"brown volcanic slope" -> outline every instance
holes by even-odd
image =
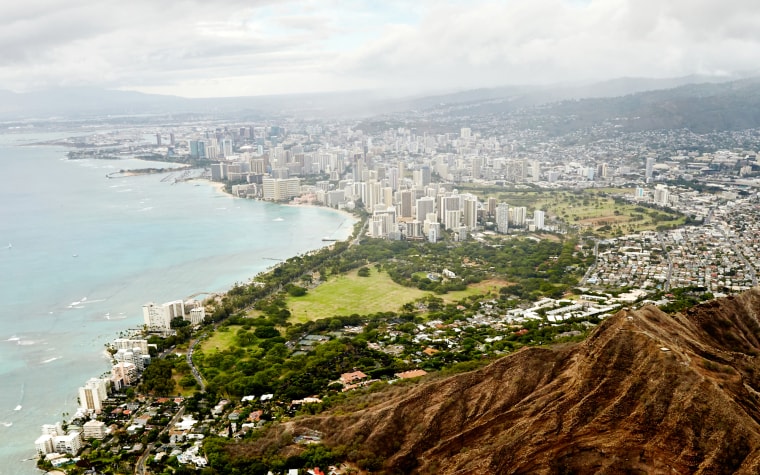
[[[760,473],[760,322],[760,291],[754,289],[738,296],[715,300],[671,316],[651,306],[635,311],[622,311],[607,320],[584,342],[565,349],[530,348],[498,360],[483,369],[423,384],[405,392],[398,391],[376,405],[350,414],[328,414],[294,421],[289,429],[311,428],[323,432],[326,446],[346,446],[358,453],[373,453],[383,458],[386,473],[500,474],[509,473]]]

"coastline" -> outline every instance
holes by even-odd
[[[123,327],[116,327],[120,322],[115,322],[117,313],[114,310],[114,306],[123,305],[123,302],[118,302],[114,296],[119,297],[123,300],[131,299],[134,303],[134,307],[139,311],[139,307],[142,302],[150,300],[154,298],[165,298],[163,297],[154,297],[156,291],[159,287],[155,285],[162,278],[151,279],[141,275],[142,285],[145,285],[140,296],[135,297],[133,291],[131,295],[126,295],[118,284],[111,288],[102,291],[98,288],[97,294],[98,298],[101,294],[106,294],[107,302],[101,301],[94,297],[96,294],[96,290],[89,290],[93,285],[89,283],[82,283],[82,289],[86,286],[88,290],[84,291],[77,290],[65,292],[72,293],[74,297],[54,297],[63,301],[62,309],[55,309],[55,316],[49,317],[53,312],[48,313],[46,308],[44,312],[38,312],[44,318],[46,323],[49,323],[49,319],[54,318],[53,322],[63,324],[65,319],[71,318],[72,320],[81,318],[86,322],[94,321],[97,322],[104,321],[111,330],[100,334],[92,338],[104,338],[109,341],[119,337],[119,330],[125,330],[134,326],[134,321],[130,318],[136,313],[131,306],[129,310],[122,308],[116,308],[117,311],[121,310],[127,313],[130,319],[122,323]],[[175,195],[179,197],[190,198],[193,196],[205,196],[205,202],[214,202],[207,197],[215,197],[217,192],[232,196],[224,190],[224,183],[213,182],[207,179],[197,179],[196,183],[200,183],[201,180],[208,182],[214,191],[203,191],[199,188],[181,187],[182,191],[177,188],[177,194],[174,189],[166,188],[166,183],[160,184],[159,180],[147,178],[133,181],[129,180],[129,185],[123,185],[117,180],[110,183],[103,190],[98,192],[103,194],[102,202],[107,203],[112,203],[120,206],[129,199],[134,199],[134,206],[130,208],[129,207],[119,208],[127,211],[130,216],[149,216],[157,214],[167,208],[163,206],[159,206],[156,200],[156,206],[152,208],[153,203],[149,202],[143,203],[141,202],[144,196],[151,196],[156,197],[168,195]],[[38,412],[45,412],[41,419],[40,423],[53,423],[56,419],[60,419],[61,412],[72,413],[77,405],[75,401],[76,397],[76,386],[82,385],[89,376],[98,376],[99,370],[95,372],[86,371],[90,374],[83,379],[79,380],[79,373],[75,373],[76,379],[73,384],[74,390],[68,392],[65,396],[64,405],[59,405],[56,400],[55,409],[51,409],[47,406],[38,404]],[[79,167],[72,168],[71,162],[65,161],[55,161],[53,163],[61,168],[59,174],[71,170],[73,176],[79,177],[81,183],[77,183],[77,189],[88,189],[85,182],[99,179],[105,181],[102,169],[92,169],[84,167],[85,172],[82,172]],[[72,259],[70,251],[62,252],[59,260],[62,261],[62,266],[66,266],[75,269],[82,269],[82,263],[88,263],[91,258],[93,259],[99,257],[94,255],[95,249],[87,249],[82,245],[77,245],[78,259]],[[32,340],[42,345],[42,339],[36,333],[29,337],[30,331],[24,330],[16,330],[15,327],[12,331],[19,334],[24,341],[24,344],[7,345],[7,349],[15,351],[16,347],[25,351],[29,351],[33,349],[40,348],[34,356],[43,351],[53,351],[52,347],[47,348],[42,346],[37,347],[31,345]],[[331,217],[325,216],[324,221],[330,225],[319,228],[314,228],[313,237],[313,241],[318,241],[318,238],[322,235],[328,234],[337,227],[342,219],[334,216]],[[26,457],[31,456],[29,447],[33,447],[34,438],[28,440],[28,435],[23,435],[20,439],[21,444],[14,444],[13,450]],[[102,363],[104,359],[109,362],[109,368],[111,357],[100,350],[99,346],[94,346],[95,351],[90,352],[86,349],[85,352],[91,353],[86,357],[90,360]],[[287,248],[289,241],[276,236],[273,241],[280,244],[278,248],[287,249],[291,249],[291,253],[282,252],[282,258],[296,256],[300,251],[297,247]],[[219,206],[218,202],[207,207],[192,207],[182,206],[183,202],[176,199],[171,199],[169,204],[174,205],[180,205],[184,209],[191,209],[209,208],[204,212],[200,212],[201,216],[213,216],[214,206]],[[271,271],[274,266],[270,266],[265,269],[258,270],[259,263],[255,262],[250,273],[245,274],[247,278],[238,280],[237,282],[245,282],[250,279],[254,279],[259,275]],[[68,371],[66,369],[60,368],[65,364],[74,364],[72,359],[67,353],[55,360],[55,365],[60,374]],[[310,212],[302,214],[301,229],[309,230],[314,223],[310,224],[311,218],[320,215]],[[83,309],[84,305],[70,308],[66,307],[65,302],[70,302],[75,300],[79,301],[83,295],[87,295],[89,298],[87,305],[87,309]],[[177,298],[182,298],[196,290],[211,288],[204,285],[200,286],[191,285],[182,292],[175,294]],[[81,235],[82,229],[88,229],[85,227],[72,226],[67,223],[80,223],[75,219],[70,221],[68,215],[66,221],[66,226],[70,228],[76,228],[80,230],[72,234],[74,238],[79,239]],[[235,284],[231,279],[226,285],[218,287],[218,296],[226,295]],[[117,213],[111,213],[115,224],[121,225],[125,220],[125,216],[121,212]],[[25,249],[22,245],[20,239],[14,239],[14,256],[21,253]],[[27,407],[31,408],[34,407],[34,402],[29,402],[29,397],[33,395],[31,391],[27,391],[27,397],[24,401],[24,414],[26,415]],[[206,229],[210,229],[215,226],[218,221],[215,217],[213,220],[205,219],[203,227]],[[228,229],[238,226],[238,220],[234,221],[227,219],[221,222],[228,224],[222,224]],[[351,233],[351,226],[346,223],[341,225],[339,229],[345,229],[345,237],[342,238],[347,240]],[[219,261],[214,258],[217,262],[229,262],[236,265],[241,259],[233,254],[231,257],[224,261]],[[313,251],[330,246],[329,242],[314,243]],[[283,229],[292,220],[286,220],[283,224],[271,223],[273,229]],[[218,273],[219,267],[218,265],[209,271],[214,275],[223,277],[224,268],[222,274]],[[71,237],[67,235],[59,238],[56,244],[62,241],[66,243],[71,242]],[[28,425],[29,430],[24,429],[25,432],[37,432],[38,429],[32,425]],[[82,214],[89,223],[94,222],[90,217],[90,212]],[[262,256],[274,255],[280,257],[278,253],[269,254],[270,251],[260,251]],[[293,239],[293,246],[300,246],[303,239]],[[179,274],[182,275],[192,273],[185,270],[189,268],[189,264],[187,267],[183,267]],[[252,204],[251,206],[236,206],[236,208],[249,209],[258,208]],[[55,182],[64,184],[75,183],[70,180],[60,180]],[[296,236],[300,235],[309,234],[308,232],[296,231],[292,231]],[[40,367],[44,368],[53,367],[53,362],[47,363],[39,363],[46,365]],[[19,402],[14,394],[12,404],[8,407],[12,407]],[[76,207],[72,205],[71,210],[78,210],[86,209],[82,206]],[[15,424],[12,430],[15,431],[22,427],[22,424]],[[130,228],[138,223],[129,222],[124,228]],[[229,252],[238,252],[237,256],[242,256],[240,248]],[[186,217],[185,221],[189,223],[189,219],[188,213],[181,213]],[[255,254],[258,248],[251,247],[250,250]],[[50,413],[57,413],[57,417],[50,418]],[[40,359],[42,361],[49,359],[47,354],[42,355],[46,357]],[[356,216],[345,213],[353,218],[352,223],[356,218]],[[314,206],[314,208],[323,208],[328,209],[330,208],[319,206]],[[245,227],[249,230],[257,231],[255,228]],[[174,263],[161,261],[160,262],[172,265]],[[216,279],[216,284],[225,279]],[[17,413],[14,412],[9,414],[18,417]],[[98,307],[98,311],[88,309]],[[228,216],[227,212],[218,214]],[[139,194],[141,198],[132,198]],[[92,313],[92,315],[86,315],[86,311]],[[96,200],[101,201],[100,194]],[[58,335],[54,332],[50,332],[51,335]],[[19,241],[19,246],[15,245],[17,240]],[[159,255],[166,255],[169,254],[165,252]],[[325,230],[326,227],[332,228],[329,230]],[[282,205],[285,203],[272,203]],[[148,190],[148,195],[143,194]],[[91,199],[96,199],[93,194]],[[196,216],[191,219],[196,221]],[[54,354],[59,357],[59,352]],[[107,197],[113,197],[112,201]],[[302,205],[294,205],[302,208]],[[316,229],[322,229],[322,231],[316,231]],[[140,258],[134,258],[137,260],[143,260]],[[111,252],[110,256],[116,255]],[[212,258],[203,257],[207,260]],[[110,315],[114,315],[114,317],[109,318]],[[56,327],[54,331],[59,331]],[[6,361],[11,361],[10,357]],[[131,221],[129,218],[125,221]],[[136,279],[130,279],[131,282]],[[208,243],[212,244],[213,240]],[[50,339],[51,342],[56,340]],[[27,388],[31,387],[27,384]],[[262,226],[258,224],[255,226]]]
[[[311,202],[295,202],[291,201],[287,202],[267,201],[258,199],[257,201],[273,204],[286,207],[294,207],[298,208],[311,207],[331,211],[339,214],[348,219],[352,219],[355,221],[359,221],[358,217],[352,213],[344,209],[341,209],[325,206]],[[207,178],[193,178],[187,182],[195,183],[199,183],[203,182],[208,184],[214,188],[217,192],[236,199],[241,199],[245,200],[250,198],[242,198],[234,195],[226,191],[225,184],[226,183],[213,181]]]

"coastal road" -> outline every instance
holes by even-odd
[[[349,246],[360,244],[362,236],[363,236],[366,231],[367,231],[369,222],[369,218],[367,218],[364,223],[361,229],[357,234],[356,238],[355,238],[350,242]]]
[[[187,362],[196,381],[200,388],[201,392],[205,391],[205,383],[202,377],[197,369],[194,365],[192,358],[194,350],[196,346],[206,335],[205,332],[203,335],[191,342],[186,356]]]

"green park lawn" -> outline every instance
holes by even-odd
[[[223,351],[233,345],[237,331],[242,327],[238,325],[231,325],[229,326],[219,327],[204,341],[199,345],[199,349],[207,353],[208,353],[218,350]]]
[[[302,322],[337,316],[345,316],[353,314],[363,315],[380,312],[393,311],[399,311],[404,303],[411,302],[430,293],[415,288],[405,287],[397,284],[385,273],[372,268],[369,277],[361,277],[357,275],[357,271],[331,278],[326,282],[309,291],[305,296],[287,298],[287,305],[295,322]]]
[[[496,279],[489,279],[481,282],[468,285],[467,289],[459,291],[451,291],[441,295],[435,295],[443,299],[444,303],[454,303],[465,299],[474,295],[485,295],[490,293],[494,297],[498,297],[500,288],[510,285],[510,282]]]

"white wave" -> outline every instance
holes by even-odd
[[[61,358],[59,357],[53,357],[42,361],[41,363],[43,364],[47,364],[57,360]]]
[[[279,221],[277,222],[283,221],[285,220],[281,217],[279,217],[272,220],[275,221]]]
[[[84,302],[87,300],[87,297],[84,297],[79,301]]]
[[[19,340],[18,343],[19,345],[26,346],[34,345],[35,343],[35,341],[31,340]]]
[[[70,303],[68,307],[70,308],[74,306],[80,305],[81,303],[81,301],[77,301]]]
[[[153,209],[153,207],[151,206],[143,208],[137,211],[141,212],[148,211],[149,211]]]
[[[96,299],[92,300],[88,300],[87,302],[82,301],[81,303],[85,303],[87,304],[94,303],[103,302],[107,299]]]
[[[14,411],[20,411],[22,409],[22,405],[17,405],[14,409]]]
[[[16,341],[16,342],[20,341],[20,338],[16,336],[13,336],[5,340],[10,342],[12,341]]]
[[[11,422],[0,422],[0,424],[1,424],[5,427],[10,427],[14,424]]]

